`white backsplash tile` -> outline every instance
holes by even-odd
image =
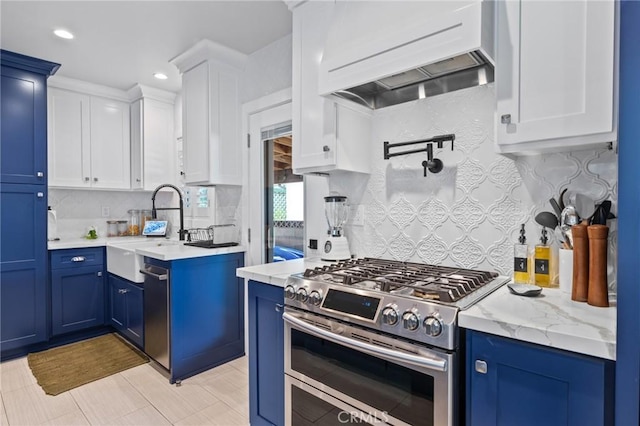
[[[557,196],[564,187],[589,195],[598,202],[609,198],[613,202],[612,212],[617,212],[617,155],[609,150],[590,150],[511,158],[496,154],[494,147],[494,114],[495,104],[494,85],[490,84],[374,111],[373,120],[372,173],[364,179],[360,174],[331,175],[328,188],[348,196],[351,205],[364,205],[364,226],[353,226],[348,221],[346,230],[352,252],[358,256],[371,256],[493,270],[506,275],[512,275],[514,243],[521,223],[525,223],[529,245],[535,245],[539,240],[541,228],[533,219],[540,211],[552,211],[548,199]],[[425,153],[383,159],[383,141],[394,143],[430,137],[453,132],[456,136],[453,152],[447,142],[442,149],[434,149],[434,155],[445,163],[442,172],[424,177],[421,162],[427,158]],[[610,225],[609,278],[610,287],[615,290],[616,220],[611,220]],[[557,250],[558,242],[550,231],[552,244]]]

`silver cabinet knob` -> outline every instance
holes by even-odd
[[[96,177],[94,177],[93,180],[94,182],[98,182],[98,178]]]
[[[83,256],[74,256],[76,257],[72,257],[71,260],[73,262],[83,262],[87,259]]]
[[[100,277],[104,276],[103,275],[101,271],[99,272],[97,272],[97,276]]]
[[[136,182],[141,182],[141,179],[140,178],[136,178]]]
[[[44,173],[40,171],[36,173],[36,175],[39,179],[40,178],[44,177]]]
[[[129,290],[125,289],[119,289],[118,292],[120,294],[125,294],[129,292]]]
[[[44,197],[44,193],[42,192],[37,192],[36,196],[39,198],[43,198]]]
[[[90,178],[89,177],[85,177],[84,180],[85,182],[89,182],[90,180]]]
[[[488,370],[488,367],[486,362],[482,360],[476,360],[475,363],[475,371],[481,374],[486,374]]]
[[[323,152],[328,152],[330,151],[330,147],[328,145],[324,145],[323,148]]]
[[[275,307],[275,311],[278,312],[282,312],[282,310],[284,306],[281,304],[276,304]]]
[[[509,114],[505,114],[501,116],[501,123],[504,124],[510,124],[511,122],[511,115]]]

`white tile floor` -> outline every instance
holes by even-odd
[[[88,384],[56,396],[46,395],[37,383],[28,366],[26,357],[0,363],[0,424],[15,426],[48,425],[153,425],[248,425],[248,370],[246,356],[182,381],[180,388],[171,384],[148,363]]]

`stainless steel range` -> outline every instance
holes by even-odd
[[[286,416],[287,424],[344,424],[347,417],[353,422],[375,424],[452,425],[457,423],[459,411],[458,377],[460,361],[457,320],[458,312],[467,308],[507,282],[509,278],[491,272],[370,258],[341,262],[309,270],[290,277],[285,288],[285,328]],[[309,413],[325,413],[317,419],[309,419]]]

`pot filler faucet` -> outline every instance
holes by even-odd
[[[178,232],[179,236],[179,240],[183,241],[188,231],[184,229],[184,223],[183,200],[182,193],[176,186],[169,184],[160,184],[154,191],[152,195],[152,219],[157,219],[157,210],[179,210],[180,222],[180,228]],[[156,208],[155,203],[155,199],[157,194],[159,190],[166,187],[171,188],[178,192],[179,198],[179,207],[174,207]]]

